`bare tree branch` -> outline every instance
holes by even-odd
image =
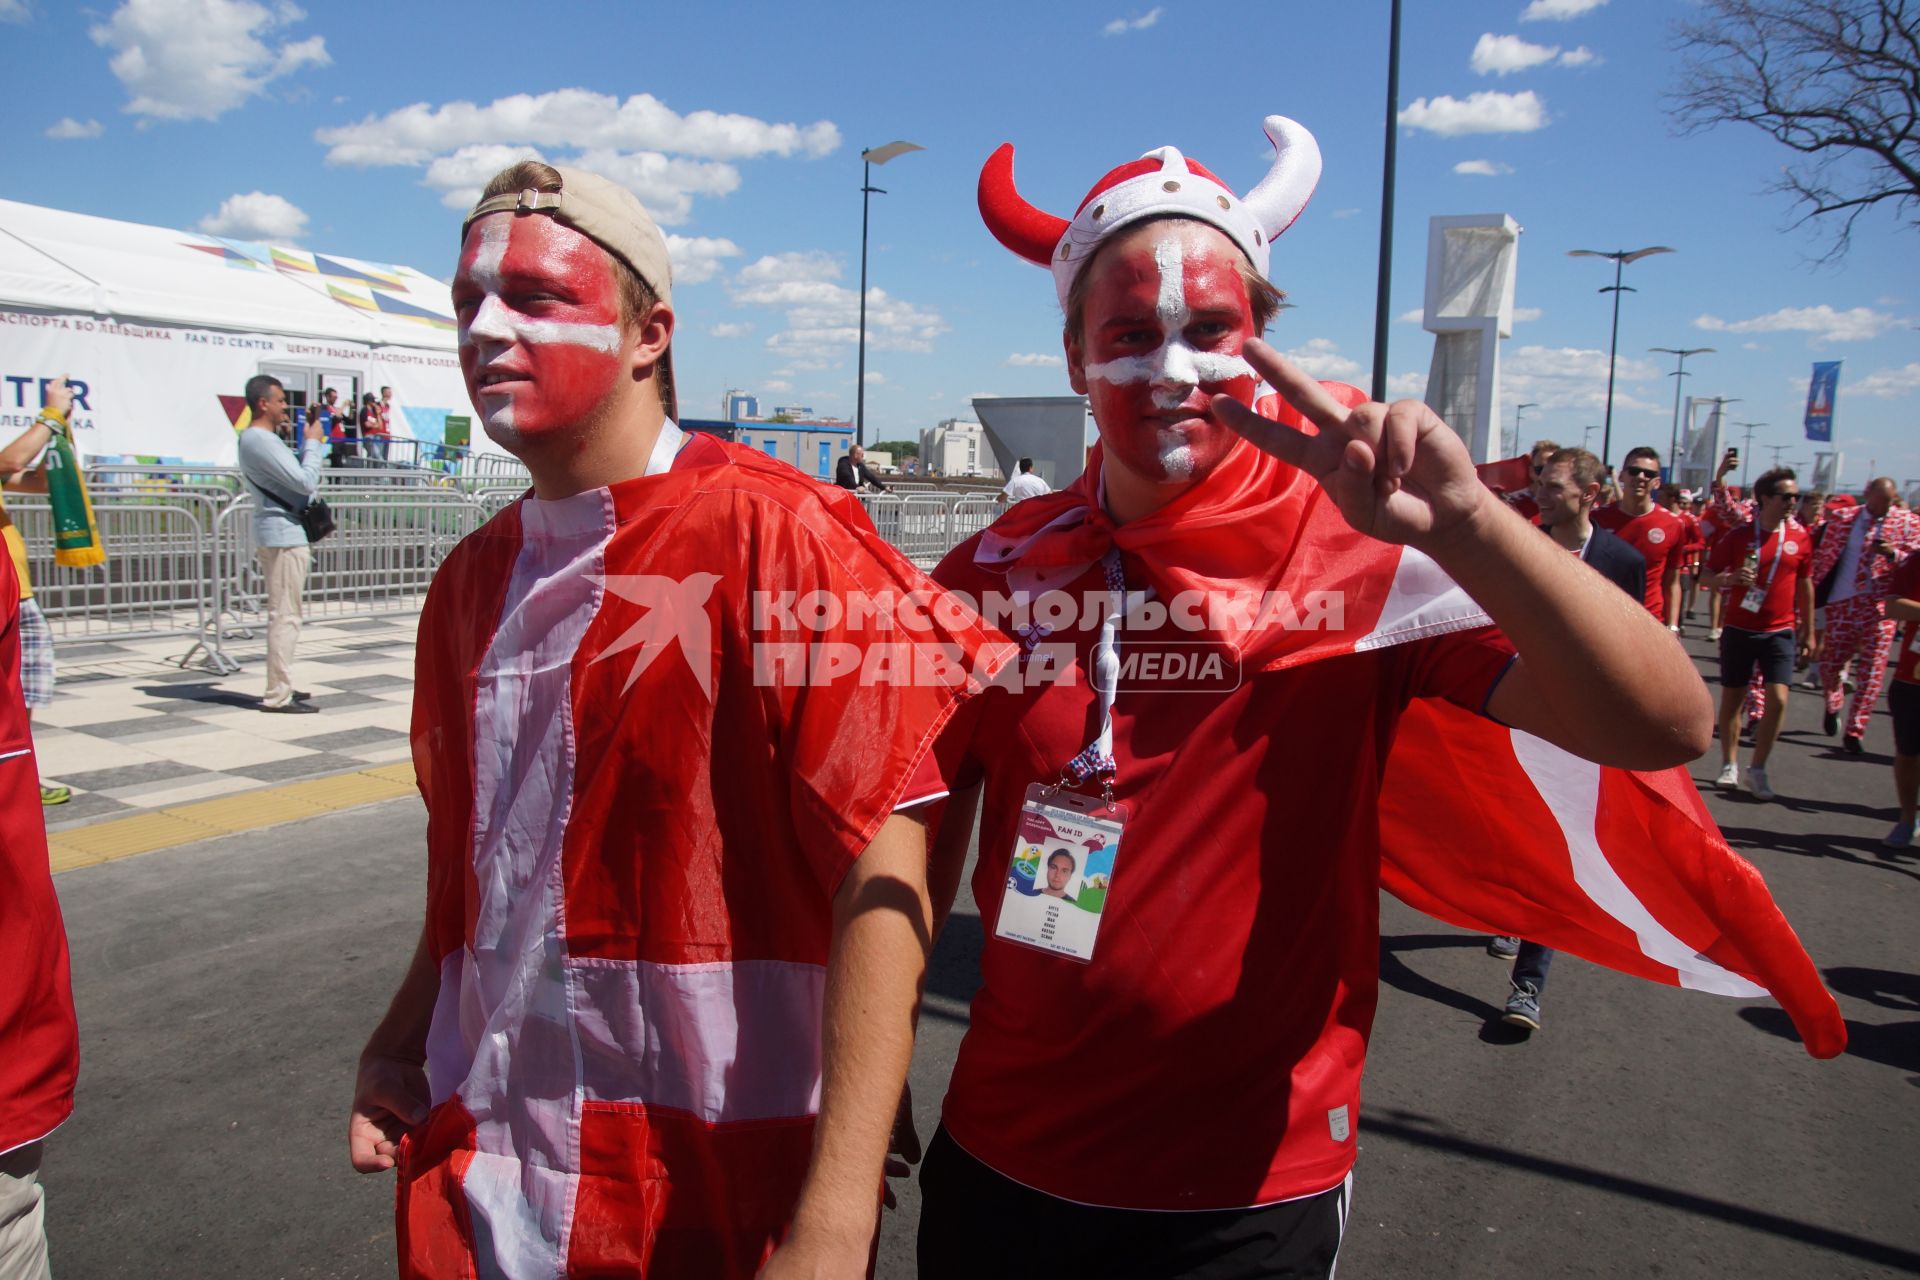
[[[1793,197],[1799,226],[1818,220],[1831,237],[1828,260],[1845,255],[1856,220],[1869,209],[1889,204],[1897,221],[1913,230],[1920,224],[1920,0],[1701,0],[1702,17],[1675,25],[1675,45],[1683,53],[1685,82],[1669,96],[1679,130],[1691,135],[1728,122],[1755,126],[1804,159],[1786,166],[1773,189]]]

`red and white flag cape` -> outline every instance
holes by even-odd
[[[1518,935],[1651,980],[1732,996],[1772,995],[1788,1014],[1811,1055],[1826,1058],[1843,1052],[1847,1034],[1837,1006],[1757,870],[1724,842],[1685,768],[1643,773],[1598,766],[1524,733],[1437,701],[1420,701],[1402,717],[1381,796],[1382,883],[1399,898],[1439,919],[1481,932]],[[1315,630],[1251,629],[1223,636],[1251,670],[1271,670],[1489,624],[1487,616],[1428,556],[1358,535],[1313,479],[1243,442],[1204,483],[1142,520],[1114,526],[1098,500],[1100,449],[1072,487],[1020,503],[981,538],[975,561],[983,567],[1010,565],[1009,586],[1041,590],[1069,582],[1116,545],[1166,599],[1184,591],[1251,593],[1338,591],[1346,602],[1339,625]],[[1256,406],[1263,414],[1311,431],[1282,401],[1268,395]],[[1326,388],[1348,406],[1366,398],[1355,388],[1328,382]]]

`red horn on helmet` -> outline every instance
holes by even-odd
[[[978,184],[978,203],[985,225],[1001,244],[1018,255],[1042,266],[1050,266],[1054,249],[1069,227],[1069,221],[1037,209],[1018,194],[1013,177],[1013,144],[1004,142],[989,158],[983,167]]]
[[[1316,186],[1322,171],[1321,153],[1313,136],[1305,127],[1286,117],[1274,115],[1265,118],[1263,125],[1276,153],[1268,175],[1243,197],[1242,204],[1253,213],[1269,242],[1286,230],[1304,209]]]

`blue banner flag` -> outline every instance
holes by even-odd
[[[1837,384],[1841,362],[1817,362],[1813,364],[1805,417],[1806,437],[1811,441],[1831,442]]]

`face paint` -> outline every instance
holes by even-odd
[[[622,370],[618,291],[611,260],[591,239],[543,215],[521,217],[505,212],[488,215],[470,227],[453,286],[461,365],[471,400],[490,434],[505,443],[571,429],[587,417],[618,384]]]
[[[1218,392],[1251,403],[1258,376],[1239,354],[1254,331],[1250,305],[1237,262],[1238,250],[1218,231],[1197,223],[1156,223],[1110,246],[1094,265],[1083,312],[1083,371],[1095,419],[1109,457],[1150,481],[1179,483],[1202,478],[1231,450],[1238,437],[1211,416],[1210,397]]]

